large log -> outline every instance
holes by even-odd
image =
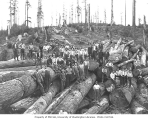
[[[35,61],[33,60],[22,60],[20,61],[6,61],[0,62],[0,69],[10,68],[19,67],[24,67],[31,66],[35,66]],[[42,61],[42,64],[46,64],[46,60],[44,58]]]
[[[112,106],[110,106],[102,113],[105,114],[131,114],[131,109],[127,108],[129,109],[119,109],[111,105]]]
[[[37,101],[38,97],[30,97],[23,99],[13,104],[9,107],[8,108],[6,111],[9,113],[13,114],[16,113],[16,114],[21,113],[21,114],[25,112],[30,106],[34,104],[35,101]]]
[[[68,89],[67,89],[62,92],[59,97],[55,98],[53,101],[48,107],[45,111],[44,114],[50,114],[61,102],[67,95],[71,90],[74,86],[76,84],[71,85]]]
[[[102,114],[109,106],[109,101],[107,97],[102,97],[101,100],[101,102],[95,105],[89,109],[88,108],[88,112],[87,110],[84,114]]]
[[[30,76],[32,75],[25,75],[19,78],[15,79],[13,79],[13,80],[2,83],[0,83],[0,109],[5,108],[10,105],[18,101],[23,98],[27,97],[33,93],[34,93],[37,88],[37,84],[35,80]],[[45,72],[45,70],[48,70],[46,71],[50,72],[51,79],[53,79],[55,76],[55,72],[50,68],[46,68],[48,69],[43,69],[39,70],[39,72]]]
[[[122,109],[123,109],[129,106],[136,93],[137,86],[136,81],[135,79],[132,79],[132,83],[130,84],[132,84],[130,88],[129,86],[125,87],[116,89],[109,95],[111,103],[116,107]]]
[[[46,95],[40,97],[30,108],[26,110],[24,114],[41,114],[45,111],[48,106],[52,101],[54,96],[59,92],[60,88],[60,82],[61,81],[58,80],[54,81],[54,83],[50,86],[49,90]]]
[[[143,106],[141,105],[140,104],[138,101],[134,100],[133,101],[131,104],[131,109],[133,114],[148,114],[148,110]]]
[[[21,77],[21,76],[35,72],[35,70],[31,70],[27,71],[10,71],[0,72],[0,83],[5,82],[9,80],[13,80],[13,79]]]
[[[60,110],[63,110],[68,113],[73,114],[75,113],[79,106],[79,105],[85,96],[88,92],[95,82],[96,81],[96,77],[94,74],[89,77],[89,78],[75,86],[75,87],[66,97],[57,107],[54,111],[53,114],[58,114]]]

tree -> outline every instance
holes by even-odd
[[[29,1],[27,0],[26,0],[25,7],[25,26],[27,21],[27,28],[28,27],[28,23],[30,23],[32,22],[28,19],[32,18],[28,16],[28,11],[31,6]],[[26,19],[26,11],[27,13],[27,20]]]

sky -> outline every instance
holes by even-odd
[[[67,21],[69,24],[69,12],[71,8],[71,7],[73,3],[74,12],[75,14],[76,10],[77,0],[42,0],[43,9],[44,17],[44,25],[52,25],[50,24],[56,25],[56,18],[59,18],[59,14],[61,14],[62,16],[63,10],[63,6],[64,6],[67,12]],[[104,12],[106,9],[107,23],[110,23],[111,19],[111,0],[87,0],[88,5],[90,2],[91,15],[95,15],[96,12],[99,11],[99,20],[104,21]],[[125,0],[114,0],[114,20],[116,24],[121,24],[121,14],[122,16],[122,23],[124,26],[125,20]],[[6,29],[8,24],[7,20],[9,20],[9,1],[11,0],[0,0],[0,29]],[[138,26],[138,18],[141,18],[141,22],[143,23],[143,17],[145,14],[147,22],[148,20],[148,10],[148,0],[136,0],[136,23]],[[36,27],[37,25],[37,14],[38,0],[29,0],[31,7],[29,10],[29,17],[31,17],[32,24],[29,25],[32,27]],[[25,17],[25,1],[27,0],[18,0],[18,8],[17,23],[20,25],[24,23]],[[132,24],[132,1],[134,0],[126,0],[127,14],[127,24]],[[83,23],[85,21],[84,0],[79,0],[79,5],[81,6],[82,10],[82,19]],[[53,18],[53,24],[52,21],[52,16]],[[74,22],[76,21],[74,18]]]

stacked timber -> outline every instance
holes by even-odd
[[[0,84],[0,110],[4,108],[6,108],[10,105],[22,99],[23,98],[25,98],[29,96],[37,90],[37,83],[30,74],[26,75],[23,75],[22,77],[14,79],[13,80],[1,83]],[[42,73],[46,72],[45,71],[45,70],[49,72],[51,78],[52,80],[55,76],[55,72],[50,68],[46,68],[48,69],[42,69],[37,72]]]
[[[81,82],[74,87],[72,91],[71,89],[71,91],[64,99],[55,109],[55,110],[52,111],[53,114],[59,114],[59,113],[61,110],[67,112],[68,114],[72,114],[76,113],[76,111],[79,107],[79,105],[85,96],[89,91],[91,87],[92,87],[96,80],[96,76],[94,74],[92,75],[87,79],[85,81]]]

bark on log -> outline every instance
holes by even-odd
[[[147,68],[137,69],[133,70],[133,73],[134,77],[138,77],[139,75],[143,76],[148,75],[148,66]]]
[[[136,82],[136,80],[135,82],[133,78],[131,85],[132,83],[131,87],[127,87],[116,89],[109,95],[111,103],[116,107],[119,108],[123,109],[127,107],[128,107],[132,100],[136,92],[137,87]]]
[[[60,82],[61,81],[57,80],[50,86],[48,93],[45,95],[40,97],[30,108],[26,110],[24,114],[41,114],[45,111],[48,106],[52,101],[54,96],[59,92],[60,88]]]
[[[31,66],[35,66],[35,61],[33,60],[22,60],[20,61],[6,61],[0,62],[0,69],[10,68],[19,67],[24,67]],[[42,64],[46,64],[46,60],[44,59],[42,62]]]
[[[13,104],[9,107],[7,111],[12,114],[15,113],[20,113],[21,111],[21,114],[25,112],[30,106],[34,104],[35,100],[36,102],[38,98],[32,97],[33,98],[29,97],[24,99],[23,99]]]
[[[33,93],[34,93],[37,88],[37,84],[35,80],[30,76],[32,75],[25,75],[21,77],[13,80],[2,83],[0,83],[0,109],[5,108],[10,105],[18,101],[23,98],[27,97]],[[55,75],[54,71],[50,68],[48,68],[46,69],[48,71],[50,72],[51,78],[52,80],[55,76]],[[38,72],[44,71],[45,71],[45,70],[45,69],[42,69]]]
[[[103,97],[102,96],[101,101],[97,106],[97,104],[92,107],[87,111],[83,114],[102,114],[109,106],[109,101],[107,97]]]
[[[131,109],[133,114],[148,114],[148,110],[146,109],[145,108],[145,107],[141,105],[135,100],[133,100],[133,102],[131,104]]]
[[[68,113],[73,114],[75,113],[79,106],[79,105],[85,96],[88,92],[95,82],[96,81],[96,77],[94,74],[89,77],[89,78],[75,86],[75,87],[66,97],[57,107],[54,111],[53,113],[56,114],[58,114],[60,110],[63,110]]]
[[[45,111],[44,114],[50,114],[61,102],[67,95],[71,90],[74,86],[76,84],[71,85],[68,89],[67,89],[62,92],[59,97],[55,98],[53,101],[48,107]]]
[[[80,104],[78,109],[81,109],[89,105],[90,103],[88,99],[84,98]]]
[[[131,109],[119,109],[113,106],[111,106],[107,108],[103,113],[104,114],[131,114]]]
[[[31,70],[33,71],[10,71],[0,72],[0,83],[4,82],[15,79],[16,78],[18,78],[24,75],[29,74],[34,72],[36,70]]]

